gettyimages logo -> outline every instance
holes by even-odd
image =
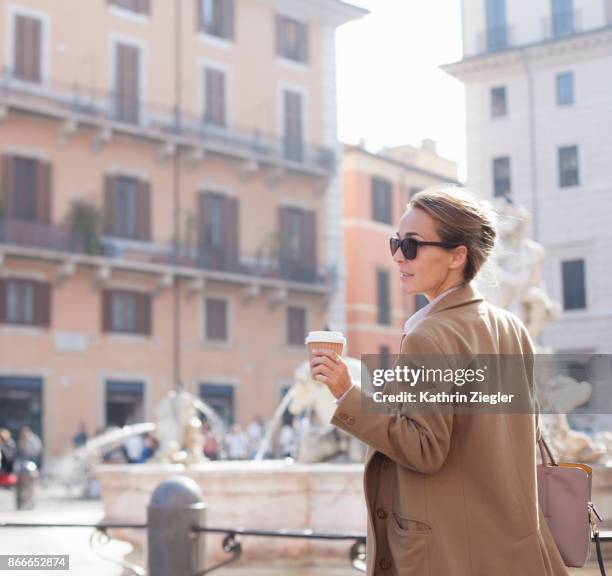
[[[413,412],[496,413],[583,413],[612,414],[612,355],[574,354],[509,355],[419,355],[402,354],[397,356],[362,355],[361,387],[364,410],[378,412],[397,410]]]

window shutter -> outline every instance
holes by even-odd
[[[106,290],[102,290],[102,297],[101,301],[102,313],[102,332],[113,332],[112,317],[112,300],[113,294],[111,290]]]
[[[23,16],[17,15],[15,18],[15,27],[14,50],[13,73],[15,77],[24,79],[26,78],[27,34],[27,25],[26,20]]]
[[[279,206],[278,212],[279,216],[279,227],[278,252],[280,260],[283,261],[288,258],[289,250],[289,240],[291,232],[290,225],[290,209],[286,206]]]
[[[223,0],[223,34],[224,38],[230,39],[234,39],[234,0]]]
[[[136,182],[136,208],[137,230],[137,239],[144,241],[151,241],[151,212],[150,189],[150,183],[140,180]]]
[[[52,188],[51,184],[52,170],[51,163],[39,161],[35,163],[35,218],[37,222],[49,224],[51,221],[51,212]]]
[[[300,61],[304,63],[308,63],[309,57],[309,46],[308,39],[309,27],[307,23],[300,23],[299,28],[299,49]]]
[[[0,323],[6,323],[7,313],[6,280],[1,278],[0,278]]]
[[[44,282],[35,282],[32,284],[33,290],[33,306],[34,308],[33,315],[34,325],[45,327],[50,327],[51,302],[50,300],[51,294],[49,284]]]
[[[233,197],[226,196],[223,201],[224,215],[223,229],[224,243],[224,257],[227,269],[236,269],[239,261],[239,248],[238,199]]]
[[[316,243],[317,239],[316,234],[316,212],[311,210],[306,210],[302,212],[302,224],[301,228],[302,236],[301,240],[302,260],[305,270],[308,276],[316,274],[316,247],[317,249]]]
[[[150,335],[152,326],[151,302],[151,298],[149,294],[139,293],[135,295],[136,307],[135,316],[136,332],[145,335]]]
[[[114,235],[115,205],[115,177],[110,175],[106,175],[104,183],[104,233],[108,235]]]
[[[284,44],[283,40],[284,22],[284,18],[278,14],[276,17],[276,52],[277,56],[282,56],[284,53]]]
[[[202,0],[195,0],[195,8],[194,12],[195,16],[195,24],[196,32],[200,32],[203,31],[203,13]]]
[[[37,19],[30,19],[30,38],[29,47],[30,67],[30,76],[31,80],[39,82],[42,80],[41,71],[41,22]]]
[[[1,200],[3,204],[4,214],[4,218],[7,219],[13,216],[14,174],[14,157],[7,155],[3,155],[2,160],[2,174],[0,192],[2,196]]]
[[[210,196],[208,192],[201,192],[199,196],[198,209],[199,212],[198,241],[199,250],[204,252],[208,249],[210,234],[208,223],[209,200]]]

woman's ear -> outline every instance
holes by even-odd
[[[467,261],[468,250],[465,245],[461,245],[451,250],[452,259],[450,265],[451,269],[456,269],[462,267]]]

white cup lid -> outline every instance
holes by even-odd
[[[343,334],[339,331],[311,331],[308,335],[305,340],[305,344],[308,344],[312,342],[326,342],[339,343],[346,344],[346,339]]]

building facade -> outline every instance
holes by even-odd
[[[413,312],[428,301],[423,295],[409,296],[402,292],[397,265],[393,262],[389,249],[389,238],[396,233],[399,220],[411,196],[423,188],[440,183],[458,184],[456,163],[437,155],[434,141],[425,140],[421,147],[403,146],[385,149],[378,153],[369,152],[363,146],[345,146],[342,161],[342,175],[344,214],[344,239],[346,268],[347,347],[349,356],[360,358],[362,354],[381,354],[381,362],[390,362],[389,355],[397,354],[404,323]]]
[[[200,0],[193,2],[158,0],[1,0],[0,97],[0,423],[14,431],[26,423],[42,436],[48,457],[67,451],[80,420],[90,429],[154,419],[158,400],[177,385],[206,400],[229,422],[247,423],[256,414],[270,416],[291,380],[294,367],[306,358],[305,333],[325,325],[344,330],[342,236],[337,224],[341,208],[336,131],[334,28],[365,13],[338,0]]]
[[[612,115],[612,80],[608,72],[612,64],[612,3],[608,0],[537,0],[533,2],[494,0],[463,0],[463,60],[442,67],[465,83],[467,110],[468,186],[485,197],[505,196],[526,206],[531,212],[531,236],[546,247],[544,278],[551,296],[562,304],[561,318],[546,328],[542,335],[542,343],[560,352],[612,352],[612,308],[609,297],[612,292],[612,256],[608,248],[611,241],[612,182],[612,133],[607,124]]]

